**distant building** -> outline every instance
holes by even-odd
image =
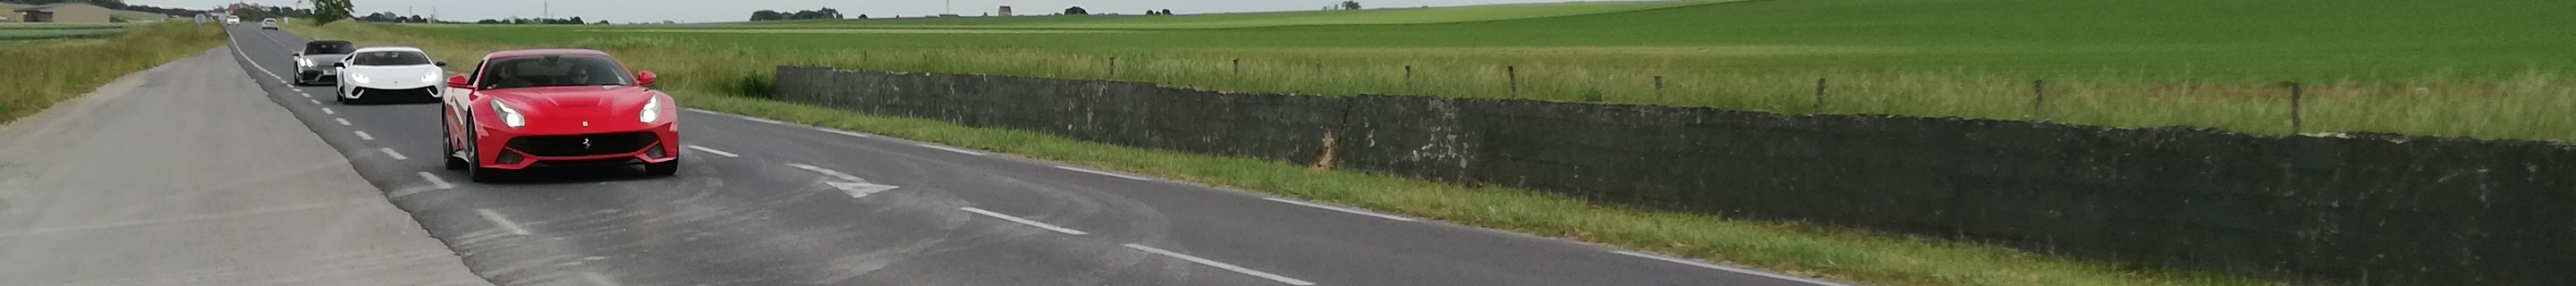
[[[84,3],[58,3],[29,7],[13,10],[22,13],[20,19],[25,22],[92,23],[110,23],[110,10],[102,7]]]
[[[1004,17],[1009,17],[1014,15],[1011,6],[1000,6],[999,8],[998,15]]]

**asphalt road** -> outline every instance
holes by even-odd
[[[308,40],[285,32],[259,30],[246,25],[232,28],[245,70],[271,98],[350,160],[355,169],[458,255],[472,272],[500,285],[1644,285],[1813,285],[1819,281],[1622,251],[1613,248],[1386,215],[1146,177],[1084,170],[1064,165],[853,132],[816,128],[696,110],[682,113],[683,168],[677,177],[644,177],[639,168],[575,169],[522,173],[522,181],[493,184],[464,183],[462,173],[441,168],[436,104],[342,105],[330,102],[330,87],[289,87],[278,77],[294,74],[290,53]]]
[[[471,274],[454,254],[355,172],[348,160],[267,97],[259,83],[242,74],[231,49],[218,48],[119,79],[82,98],[62,103],[40,114],[11,123],[0,134],[0,285],[491,285]]]

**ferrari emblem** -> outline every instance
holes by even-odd
[[[584,148],[586,149],[593,147],[591,139],[586,138],[582,140],[582,144],[586,147]]]

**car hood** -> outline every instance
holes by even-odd
[[[599,118],[604,119],[621,118],[632,119],[649,100],[659,96],[658,92],[646,88],[631,86],[558,86],[502,89],[481,91],[477,93],[505,103],[528,118],[569,119],[580,119]]]
[[[370,79],[365,83],[350,82],[356,85],[370,87],[411,88],[443,83],[445,77],[444,70],[440,67],[433,65],[413,65],[411,66],[351,66],[341,69],[341,76],[346,77],[356,76]],[[423,81],[423,75],[438,73],[431,81]]]

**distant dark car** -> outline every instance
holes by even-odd
[[[316,85],[336,83],[338,79],[338,71],[330,64],[343,61],[350,53],[355,52],[355,45],[347,41],[313,41],[305,44],[305,50],[294,54],[297,66],[299,70],[293,82],[298,85]]]

